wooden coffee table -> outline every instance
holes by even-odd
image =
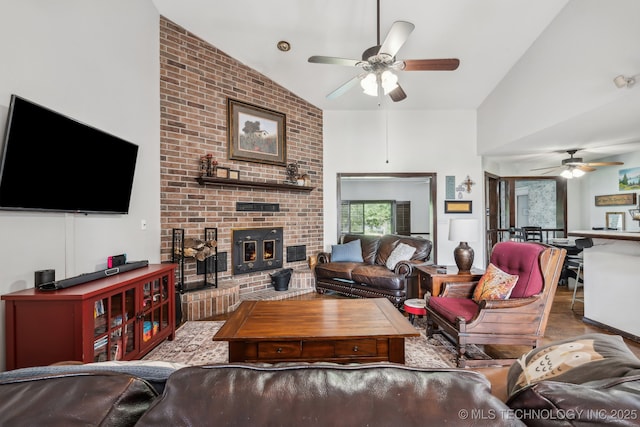
[[[385,362],[405,363],[404,337],[419,336],[418,332],[387,298],[367,299],[334,299],[266,301],[243,301],[212,339],[213,341],[229,341],[229,362],[263,362],[270,363],[300,361],[307,362],[321,361],[342,363]]]

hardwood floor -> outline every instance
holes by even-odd
[[[602,333],[613,334],[613,333],[581,321],[584,313],[582,302],[576,302],[572,311],[570,307],[573,291],[564,286],[559,286],[557,290],[551,310],[549,319],[543,340],[543,345],[551,342],[584,334],[593,333]],[[509,346],[486,346],[486,352],[495,351],[503,357],[516,357],[531,349],[527,347]],[[633,353],[640,358],[640,343],[625,339],[624,341]]]
[[[576,302],[572,311],[570,307],[572,291],[565,286],[559,286],[557,290],[551,310],[543,342],[545,344],[555,341],[589,333],[612,333],[607,331],[586,323],[582,322],[583,310],[583,306],[581,302]],[[530,350],[530,347],[522,346],[499,346],[487,345],[484,350],[490,355],[496,358],[516,358]],[[290,298],[293,300],[302,300],[322,298],[341,298],[337,295],[321,295],[313,292]],[[640,358],[640,343],[625,339],[627,345],[636,356]],[[227,320],[228,314],[222,314],[206,320]]]

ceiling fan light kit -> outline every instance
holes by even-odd
[[[361,81],[360,83],[364,93],[371,96],[378,96],[378,90],[379,86],[383,88],[384,95],[387,95],[399,86],[397,83],[398,78],[393,72],[386,70],[380,74],[372,73],[367,74]]]
[[[378,89],[377,76],[372,73],[368,73],[361,81],[361,87],[363,88],[363,92],[368,95],[373,96],[378,96]]]
[[[583,170],[573,167],[572,168],[563,170],[560,175],[565,178],[567,179],[578,178],[584,175],[585,173]]]

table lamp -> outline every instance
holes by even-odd
[[[469,241],[476,241],[478,236],[479,223],[477,219],[451,219],[449,225],[449,235],[448,239],[451,241],[458,241],[461,243],[454,249],[454,257],[459,273],[469,273],[473,264],[474,256],[474,251],[468,244]]]

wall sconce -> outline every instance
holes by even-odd
[[[618,75],[613,80],[616,87],[621,88],[625,87],[630,88],[635,85],[635,77],[631,76],[632,77],[626,77],[623,75]]]

